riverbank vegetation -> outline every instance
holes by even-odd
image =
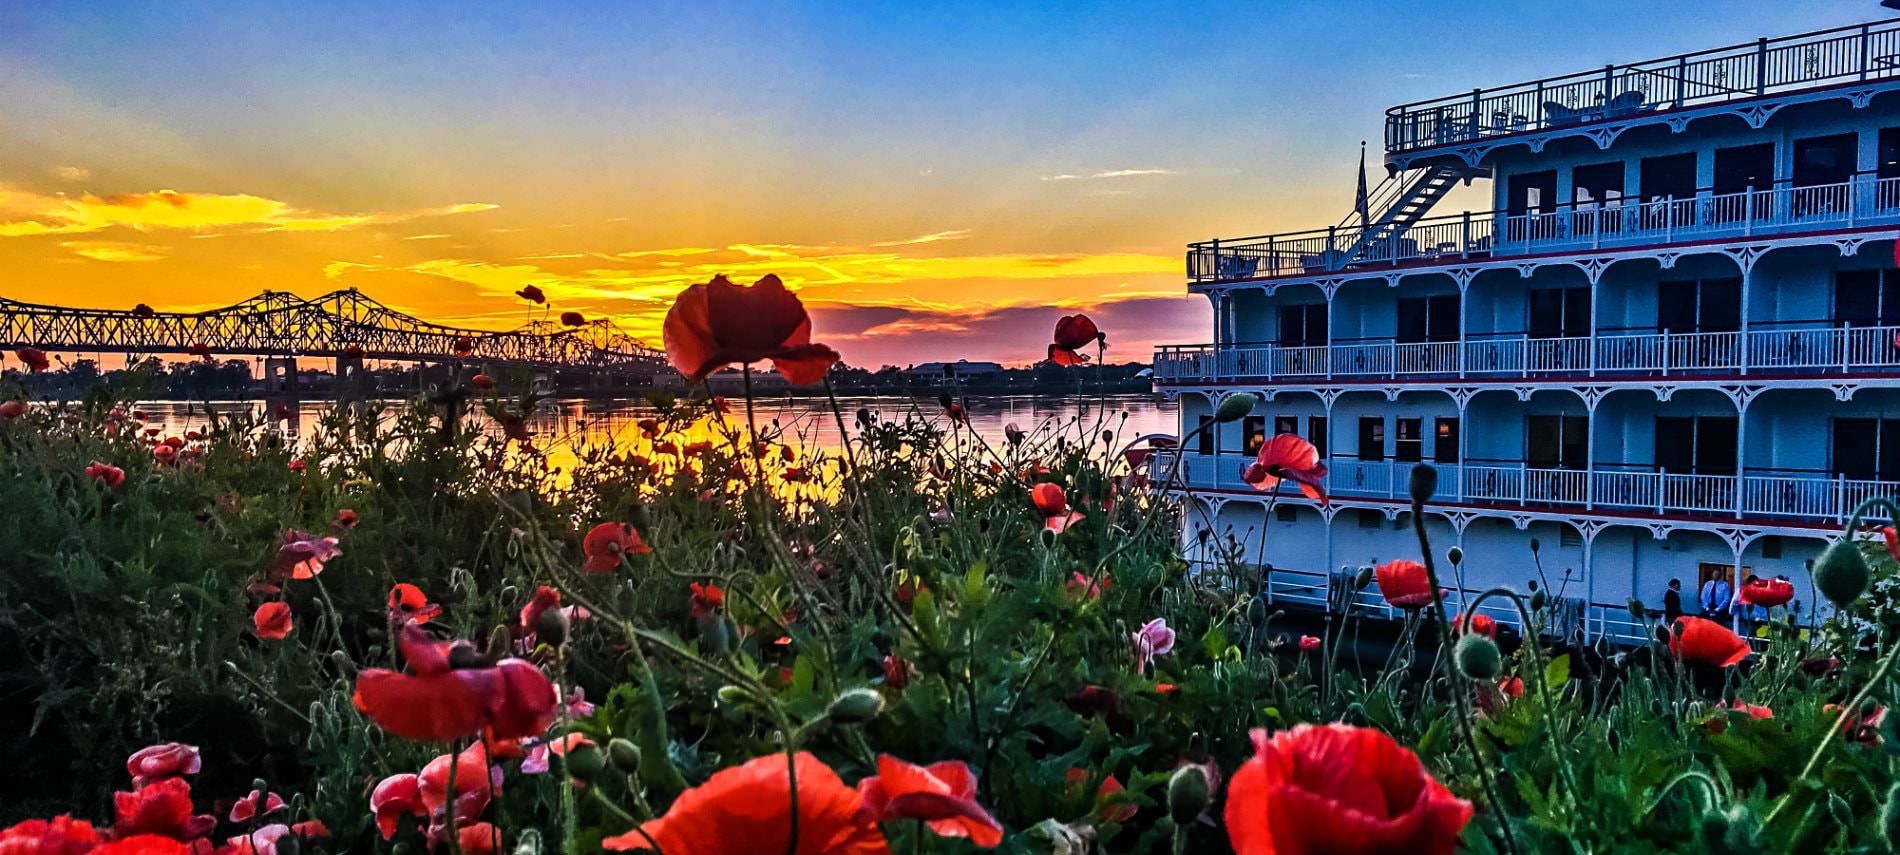
[[[1748,591],[1775,616],[1759,650],[1717,625],[1686,617],[1647,645],[1627,651],[1556,638],[1499,647],[1495,622],[1460,620],[1434,606],[1461,556],[1421,536],[1417,555],[1362,572],[1356,582],[1405,610],[1404,639],[1382,663],[1351,650],[1358,617],[1295,634],[1247,565],[1191,568],[1179,558],[1178,514],[1111,413],[988,440],[970,431],[954,397],[928,416],[835,412],[851,443],[816,450],[749,414],[745,397],[668,400],[633,444],[556,448],[524,427],[533,400],[502,396],[464,375],[466,393],[387,410],[336,408],[304,442],[239,417],[185,434],[151,422],[104,386],[79,401],[29,400],[14,373],[0,389],[0,746],[3,852],[668,852],[1205,852],[1281,853],[1888,852],[1900,838],[1891,665],[1900,651],[1892,541],[1859,524],[1816,565],[1817,587],[1840,607],[1824,625],[1795,627],[1784,590]],[[820,383],[836,354],[812,342],[802,306],[774,280],[743,288],[719,280],[686,292],[667,323],[669,354],[688,376],[731,362],[777,360],[788,377]],[[1323,501],[1323,460],[1289,436],[1267,444],[1245,478],[1260,490],[1302,490]],[[1058,363],[1104,341],[1063,318],[1050,349]],[[1550,604],[1528,586],[1501,596],[1543,626]],[[1421,467],[1412,492],[1423,503],[1435,487]]]

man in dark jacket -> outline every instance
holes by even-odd
[[[1681,579],[1672,577],[1668,584],[1668,588],[1663,599],[1663,609],[1666,622],[1673,624],[1676,619],[1684,614],[1681,598]]]

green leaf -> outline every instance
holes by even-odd
[[[1547,686],[1552,689],[1559,689],[1568,681],[1570,673],[1570,656],[1566,654],[1549,661],[1544,670],[1544,680]]]
[[[1209,658],[1217,660],[1222,659],[1227,649],[1232,646],[1228,637],[1220,625],[1215,625],[1210,627],[1201,639],[1202,646]]]
[[[964,582],[963,602],[968,605],[979,606],[988,603],[990,592],[987,586],[987,563],[979,558],[971,567],[967,573]]]

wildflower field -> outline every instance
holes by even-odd
[[[1711,622],[1686,617],[1634,650],[1519,637],[1438,607],[1459,555],[1420,536],[1418,554],[1359,574],[1408,616],[1388,654],[1354,650],[1358,619],[1287,615],[1257,597],[1257,568],[1189,568],[1178,556],[1179,514],[1112,416],[984,441],[953,397],[899,420],[835,411],[853,439],[837,451],[816,451],[747,414],[749,402],[694,395],[659,401],[638,445],[552,450],[524,427],[533,397],[471,374],[458,392],[397,407],[336,407],[308,441],[290,441],[272,424],[230,417],[187,436],[141,420],[134,388],[98,388],[79,401],[28,400],[20,377],[46,366],[38,351],[10,355],[0,396],[0,854],[377,852],[956,853],[1222,852],[1279,853],[1892,852],[1900,841],[1900,739],[1888,717],[1900,632],[1893,530],[1858,524],[1817,563],[1816,585],[1837,607],[1824,624],[1797,626],[1782,589],[1744,591],[1775,615],[1762,648]],[[746,288],[718,279],[683,292],[666,325],[668,357],[693,380],[726,365],[771,361],[793,382],[820,383],[837,354],[817,343],[798,299],[771,278]],[[1269,442],[1245,476],[1259,490],[1301,490],[1323,502],[1324,460],[1292,436]],[[1057,322],[1049,357],[1085,377],[1107,338],[1085,317]],[[1538,626],[1548,603],[1528,585],[1508,597]],[[1414,472],[1414,501],[1430,499],[1433,472]],[[1250,402],[1232,395],[1219,417],[1238,420]]]

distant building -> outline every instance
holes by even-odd
[[[714,373],[706,378],[707,384],[716,395],[736,395],[743,394],[745,390],[745,379],[743,373],[737,370],[728,369]],[[786,379],[775,371],[754,369],[751,378],[751,390],[756,393],[769,392],[782,392],[788,390],[790,386]]]
[[[996,362],[976,362],[961,360],[953,363],[935,362],[920,363],[904,370],[905,379],[915,385],[941,386],[946,385],[980,385],[1000,382],[1004,375],[1004,368]]]
[[[1670,578],[1683,579],[1683,603],[1695,614],[1704,582],[1724,576],[1733,590],[1749,575],[1791,578],[1806,609],[1816,607],[1807,567],[1863,498],[1900,494],[1900,272],[1893,262],[1900,193],[1900,21],[1886,20],[1572,74],[1393,107],[1385,112],[1385,179],[1338,224],[1303,232],[1198,242],[1187,249],[1188,288],[1213,304],[1212,343],[1164,347],[1155,357],[1157,389],[1181,401],[1185,547],[1191,560],[1259,565],[1267,598],[1335,607],[1356,597],[1342,569],[1420,557],[1410,526],[1406,473],[1420,461],[1438,468],[1437,493],[1423,508],[1435,551],[1461,545],[1466,591],[1523,583],[1540,569],[1560,610],[1556,633],[1639,643],[1648,633],[1625,609],[1630,598],[1659,603]],[[1298,433],[1319,447],[1328,467],[1326,507],[1283,489],[1275,504],[1241,477],[1250,456],[1274,433]],[[1426,216],[1456,184],[1485,186],[1491,210]],[[1211,421],[1222,398],[1243,391],[1264,396],[1252,414],[1229,425]],[[1370,590],[1356,599],[1374,612],[1389,611]]]

